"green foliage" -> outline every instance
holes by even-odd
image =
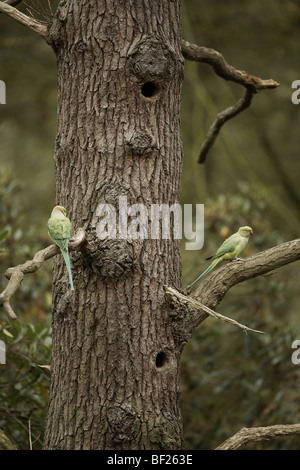
[[[27,275],[22,285],[12,300],[13,307],[18,316],[18,320],[14,322],[9,321],[6,313],[1,308],[0,317],[0,339],[6,343],[6,365],[0,365],[0,428],[22,449],[29,448],[29,436],[34,449],[40,449],[42,444],[44,421],[47,407],[49,378],[47,370],[39,366],[48,365],[50,361],[51,343],[50,315],[51,309],[51,276],[50,265],[46,263],[42,269],[33,275]],[[5,288],[7,281],[4,275],[7,268],[30,259],[37,250],[42,248],[49,241],[38,236],[39,231],[37,227],[31,224],[31,218],[23,216],[26,212],[24,204],[24,191],[21,184],[12,176],[1,174],[0,179],[0,229],[3,248],[0,259],[0,292]]]
[[[0,246],[1,244],[8,236],[9,234],[10,233],[8,229],[1,231],[0,234]],[[2,248],[0,247],[0,258],[1,256],[5,251],[4,248]]]
[[[190,42],[214,48],[221,52],[230,65],[263,78],[272,78],[280,83],[280,87],[272,91],[262,92],[255,96],[250,107],[234,119],[225,124],[204,165],[196,164],[200,148],[210,126],[220,111],[237,102],[243,92],[240,86],[222,80],[205,64],[186,62],[182,107],[182,124],[185,161],[182,182],[182,203],[205,203],[205,245],[199,254],[182,250],[184,287],[206,268],[205,258],[214,253],[224,239],[242,225],[250,225],[255,231],[243,253],[244,257],[299,236],[300,226],[299,157],[299,135],[296,124],[299,120],[300,107],[291,104],[291,83],[299,78],[297,33],[300,19],[300,9],[298,0],[281,1],[275,0],[238,2],[214,0],[210,2],[185,0],[183,4],[183,38]],[[186,447],[192,449],[213,448],[244,426],[259,426],[299,422],[299,399],[297,392],[300,370],[291,361],[291,342],[299,337],[299,266],[292,264],[270,274],[233,287],[216,310],[253,328],[265,331],[266,336],[244,335],[242,331],[209,318],[201,325],[197,334],[184,350],[182,366],[183,412]],[[273,442],[253,444],[251,448],[299,449],[299,439],[279,438]]]
[[[0,152],[1,170],[10,171],[21,181],[26,193],[26,202],[30,208],[35,224],[39,223],[44,214],[53,203],[54,195],[54,174],[53,155],[56,121],[56,65],[55,54],[49,45],[34,33],[6,15],[1,13],[0,28],[0,79],[6,83],[6,105],[0,106],[0,137],[1,147]],[[34,2],[23,2],[16,7],[28,15],[27,6],[34,7]],[[41,0],[43,8],[47,8],[48,0]],[[58,1],[50,1],[54,11]]]
[[[1,374],[0,379],[0,426],[11,439],[22,449],[31,448],[29,443],[31,439],[33,449],[42,449],[44,422],[47,408],[49,384],[49,373],[47,368],[41,367],[49,365],[51,348],[51,330],[47,320],[41,320],[37,322],[24,324],[20,321],[9,323],[3,320],[0,326],[0,339],[6,343],[6,365],[0,365]]]
[[[297,393],[297,384],[300,376],[297,367],[291,363],[291,345],[295,335],[290,326],[273,327],[271,323],[266,326],[267,336],[244,335],[240,330],[214,323],[209,319],[206,324],[201,326],[196,336],[186,349],[184,355],[182,380],[183,384],[183,412],[186,446],[190,449],[212,449],[243,427],[266,426],[276,424],[288,424],[298,422],[299,397]],[[299,447],[297,439],[288,438],[288,440],[280,439],[274,441],[249,445],[253,449],[265,448],[272,449],[295,449]],[[263,322],[246,319],[246,311],[244,310],[243,322],[253,327]],[[236,319],[241,320],[237,312],[226,312]],[[256,311],[257,318],[261,311]]]
[[[298,422],[299,398],[297,392],[297,385],[299,378],[299,366],[294,365],[291,360],[292,350],[291,345],[299,330],[299,319],[293,316],[294,301],[297,296],[297,266],[291,265],[268,275],[256,278],[232,288],[216,310],[250,327],[266,332],[263,336],[252,334],[245,335],[240,329],[209,318],[201,325],[192,341],[184,349],[182,365],[183,411],[186,447],[192,449],[212,449],[243,427],[263,426]],[[222,237],[226,238],[229,232],[233,232],[241,225],[251,225],[255,232],[247,246],[244,257],[268,248],[286,240],[287,235],[282,227],[276,229],[272,224],[273,216],[267,212],[268,205],[263,192],[253,185],[244,182],[238,184],[239,193],[216,196],[207,200],[205,215],[205,231],[206,235],[204,247],[197,258],[194,253],[186,277],[192,279],[202,270],[201,259],[214,252],[219,245]],[[293,438],[281,439],[270,442],[254,444],[249,448],[294,449],[298,447],[297,440]],[[183,253],[184,260],[189,253]]]
[[[266,203],[276,216],[273,225],[278,223],[294,237],[298,236],[300,199],[298,179],[300,164],[298,156],[299,142],[299,135],[296,124],[299,120],[300,106],[293,105],[291,101],[291,83],[299,78],[297,29],[300,19],[300,9],[298,0],[284,2],[277,0],[268,0],[261,2],[254,0],[239,3],[235,0],[224,2],[214,0],[208,3],[203,0],[184,0],[183,5],[183,36],[187,41],[217,49],[232,66],[264,78],[272,78],[280,83],[280,87],[274,90],[264,91],[256,95],[248,109],[225,124],[204,165],[196,164],[201,145],[212,123],[220,111],[236,103],[243,93],[242,86],[220,79],[207,64],[193,63],[186,61],[182,106],[182,124],[185,161],[182,182],[182,200],[188,202],[206,202],[206,198],[220,194],[238,192],[237,182],[242,179],[260,186],[267,195]]]

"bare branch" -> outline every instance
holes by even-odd
[[[294,262],[300,259],[300,238],[281,244],[242,260],[235,261],[227,264],[205,277],[193,294],[193,298],[207,306],[214,309],[219,304],[230,288],[237,284],[252,278],[263,275],[283,266]],[[208,316],[199,311],[196,318],[193,319],[194,328]]]
[[[264,427],[248,428],[243,428],[233,436],[229,438],[216,448],[216,450],[235,450],[249,443],[264,440],[269,440],[279,436],[300,435],[300,424],[294,424],[290,425],[276,425]]]
[[[169,302],[171,302],[176,312],[176,303],[174,303],[174,300],[178,300],[179,304],[187,305],[190,310],[191,314],[195,311],[197,312],[201,311],[215,318],[228,323],[232,324],[241,328],[245,332],[249,331],[260,334],[264,334],[264,332],[257,330],[252,329],[230,318],[216,312],[200,302],[179,292],[175,289],[164,285],[164,289]],[[172,309],[170,315],[177,317],[177,312],[174,316],[174,312]],[[183,307],[180,305],[180,309]],[[195,316],[198,317],[198,315]]]
[[[265,89],[272,89],[278,87],[279,83],[271,79],[265,80],[250,74],[244,71],[239,70],[228,64],[224,58],[219,52],[212,49],[192,44],[186,41],[182,40],[181,45],[182,53],[185,58],[189,60],[201,62],[208,64],[213,67],[216,74],[226,80],[230,80],[243,86],[246,88],[244,95],[235,105],[221,112],[209,130],[208,134],[201,148],[198,163],[204,163],[208,152],[213,145],[220,130],[224,123],[238,114],[245,109],[250,106],[254,94]]]
[[[28,427],[29,443],[29,449],[32,450],[32,444],[31,429],[31,421],[29,418]]]
[[[12,6],[11,6],[6,2],[5,4],[2,0],[0,3],[0,12],[4,13],[13,18],[22,24],[26,26],[37,33],[41,36],[45,38],[46,38],[48,33],[48,29],[47,26],[41,23],[35,19],[28,16],[21,12],[17,9]]]
[[[227,63],[221,53],[213,49],[192,44],[182,39],[181,46],[183,56],[188,60],[202,62],[211,65],[217,75],[224,79],[238,83],[246,87],[252,88],[255,93],[256,93],[264,89],[276,88],[280,84],[271,79],[262,79],[252,75],[247,72],[236,69]]]
[[[17,317],[10,304],[10,299],[19,287],[23,279],[25,274],[35,272],[41,267],[44,262],[59,253],[59,248],[53,244],[42,250],[35,253],[33,259],[27,261],[23,264],[8,269],[5,274],[9,281],[5,289],[0,295],[0,306],[3,305],[3,306],[11,318],[15,320]],[[78,249],[86,240],[86,234],[83,229],[79,229],[74,237],[70,240],[69,247],[70,251]]]
[[[18,450],[17,446],[12,442],[10,438],[0,429],[0,446],[5,450]]]
[[[204,163],[207,155],[210,149],[213,145],[224,123],[238,114],[248,107],[250,106],[254,92],[251,88],[246,88],[243,97],[234,105],[230,107],[219,113],[215,121],[211,126],[205,139],[201,147],[198,160],[198,163]]]

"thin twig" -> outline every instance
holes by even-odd
[[[17,317],[10,304],[10,299],[19,287],[23,279],[25,274],[35,272],[41,267],[44,262],[59,253],[59,248],[53,244],[42,250],[35,253],[34,258],[25,262],[25,263],[8,269],[5,274],[9,281],[6,287],[0,295],[0,306],[3,305],[3,306],[11,318],[15,320]],[[81,227],[70,241],[69,245],[69,249],[72,250],[78,249],[86,240],[86,234],[85,232]]]
[[[7,4],[14,7],[23,1],[21,0],[3,0],[3,3]]]
[[[0,12],[4,13],[13,18],[22,24],[26,26],[37,33],[41,36],[45,38],[47,37],[47,33],[48,29],[47,26],[38,21],[37,20],[26,15],[14,7],[9,5],[8,3],[4,3],[2,0],[0,3]]]
[[[210,149],[213,145],[224,123],[238,114],[248,107],[250,106],[254,92],[250,87],[245,90],[243,97],[234,105],[230,107],[219,113],[215,121],[211,126],[205,139],[201,147],[198,159],[198,163],[204,163],[207,155]]]
[[[181,293],[174,288],[167,286],[163,286],[166,293],[167,298],[173,303],[174,297],[181,303],[187,305],[187,304],[193,309],[204,311],[209,315],[224,322],[232,324],[241,328],[245,332],[249,331],[260,334],[264,334],[264,332],[250,328],[228,317],[214,311],[202,303]]]
[[[51,6],[49,6],[49,2],[48,0],[47,5],[49,9],[49,11],[47,11],[47,9],[43,7],[40,1],[34,2],[31,3],[33,4],[28,4],[28,3],[24,1],[24,5],[26,6],[27,11],[32,18],[34,18],[42,23],[47,24],[49,23],[50,18],[52,18],[53,14]]]
[[[264,440],[269,440],[279,436],[296,435],[300,435],[300,424],[293,424],[289,425],[276,425],[264,427],[248,428],[243,428],[234,435],[226,440],[221,445],[216,448],[216,450],[235,450],[249,443]]]
[[[213,49],[200,46],[182,40],[181,45],[182,54],[187,60],[196,61],[208,64],[213,68],[216,74],[226,80],[229,80],[244,86],[246,90],[242,98],[233,106],[221,112],[209,130],[208,134],[201,148],[198,163],[204,163],[207,155],[214,143],[224,123],[238,114],[245,109],[250,106],[254,94],[265,89],[272,89],[280,86],[277,82],[271,79],[265,80],[250,74],[244,71],[239,70],[228,64],[221,53]]]
[[[29,418],[28,426],[29,442],[29,449],[32,450],[32,445],[31,430],[31,422]]]
[[[0,409],[7,414],[21,426],[25,431],[27,431],[27,427],[26,426],[21,419],[19,419],[14,413],[15,413],[15,409],[13,413],[8,409],[4,407],[0,406]],[[35,441],[38,441],[42,446],[42,441],[39,439],[40,438],[33,435],[33,437],[35,437]]]
[[[192,44],[182,39],[181,46],[182,54],[187,60],[202,62],[211,65],[217,75],[224,79],[238,83],[246,87],[251,87],[256,93],[264,89],[276,88],[280,84],[272,79],[262,79],[248,73],[248,72],[239,70],[228,64],[221,53],[213,49]]]

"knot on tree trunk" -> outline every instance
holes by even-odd
[[[94,269],[97,270],[104,279],[111,278],[118,278],[132,270],[133,266],[133,249],[132,244],[129,240],[112,239],[100,240],[97,238],[89,239],[88,263],[91,263]]]
[[[155,449],[156,445],[158,449],[167,449],[165,450],[180,449],[183,444],[179,438],[181,431],[181,427],[177,418],[170,413],[167,412],[156,417],[155,423],[153,427],[149,432],[149,438]]]
[[[161,39],[159,40],[153,36],[147,36],[140,41],[134,48],[130,55],[130,62],[131,70],[137,79],[141,93],[146,98],[158,97],[166,82],[168,82],[174,75],[177,71],[177,64],[174,52]]]
[[[168,79],[172,77],[175,71],[176,63],[174,54],[168,46],[160,40],[152,36],[148,36],[141,40],[135,47],[130,56],[130,60],[132,68],[136,76],[142,80],[146,78],[160,81]]]
[[[128,443],[130,447],[131,442],[136,440],[141,433],[141,424],[142,426],[141,418],[137,410],[133,409],[130,404],[121,404],[119,405],[110,406],[107,410],[106,415],[111,435],[112,440],[117,448],[126,449]]]
[[[147,132],[134,132],[127,140],[127,148],[129,152],[132,156],[150,156],[155,157],[158,153],[158,145],[155,141],[153,136]]]

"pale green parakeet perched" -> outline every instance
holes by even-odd
[[[71,228],[71,224],[70,220],[66,216],[66,209],[62,206],[55,206],[48,221],[48,228],[49,234],[54,243],[59,247],[64,258],[68,273],[70,282],[71,290],[74,290],[72,276],[71,271],[69,254],[68,249],[68,245],[70,237]]]
[[[233,260],[238,259],[238,255],[240,254],[247,244],[249,239],[249,236],[253,234],[252,228],[247,226],[240,227],[238,231],[226,239],[217,251],[216,254],[206,259],[212,259],[212,263],[210,265],[193,283],[188,286],[188,288],[192,287],[198,280],[206,274],[210,272],[217,264],[223,260]]]

